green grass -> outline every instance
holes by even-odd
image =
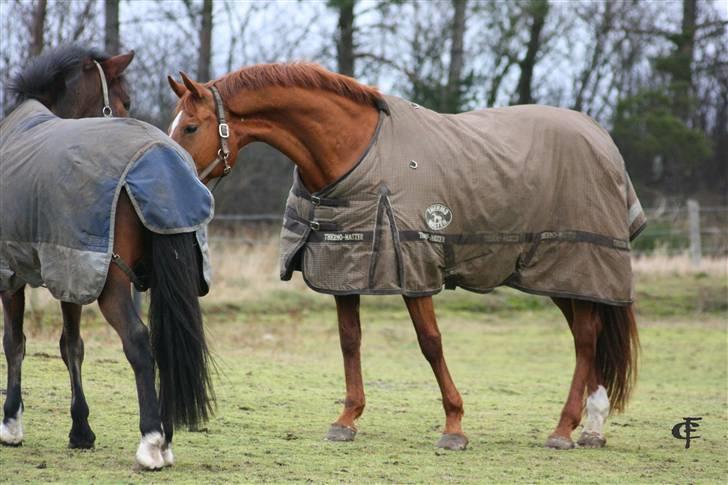
[[[449,368],[465,400],[464,428],[471,441],[466,452],[443,452],[433,448],[444,421],[436,382],[418,347],[401,298],[363,298],[363,363],[367,402],[355,443],[328,443],[321,439],[340,410],[344,386],[333,299],[305,291],[280,291],[248,300],[205,303],[210,338],[222,372],[217,377],[218,413],[201,432],[180,432],[175,435],[176,467],[147,475],[133,470],[133,457],[138,441],[138,412],[133,376],[116,337],[93,310],[86,312],[84,323],[86,346],[84,380],[97,442],[95,451],[66,450],[70,396],[67,374],[56,345],[59,328],[48,323],[61,317],[50,312],[29,335],[23,376],[26,438],[23,448],[0,448],[0,481],[129,483],[172,480],[176,482],[412,482],[721,483],[727,479],[726,330],[725,281],[713,276],[682,276],[639,281],[638,290],[643,357],[637,390],[626,412],[607,421],[607,448],[599,450],[578,449],[564,452],[543,449],[542,444],[557,422],[573,369],[573,343],[560,313],[548,300],[501,289],[486,297],[458,291],[435,297]],[[669,431],[683,416],[702,416],[699,438],[688,451]],[[0,373],[4,376],[7,366],[2,358]]]

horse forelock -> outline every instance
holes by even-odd
[[[55,102],[63,93],[58,91],[58,82],[69,80],[81,67],[83,62],[89,58],[101,62],[111,57],[101,51],[73,44],[50,49],[31,60],[12,80],[9,84],[10,91],[15,94],[18,102],[28,99],[36,99],[42,102],[51,103]]]

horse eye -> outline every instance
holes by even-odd
[[[125,110],[128,111],[129,111],[131,106],[131,102],[129,101],[125,101],[123,104]]]
[[[184,132],[187,134],[191,134],[196,132],[198,127],[195,125],[189,125],[184,128]]]

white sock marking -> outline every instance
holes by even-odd
[[[169,130],[169,136],[171,136],[175,130],[178,125],[183,113],[183,111],[179,111],[172,123]]]
[[[608,416],[610,407],[607,392],[603,385],[599,385],[596,391],[588,396],[586,405],[587,417],[583,432],[594,433],[601,437],[603,436],[603,426]]]
[[[171,443],[166,446],[167,447],[162,449],[162,456],[164,463],[165,466],[170,466],[174,465],[174,455],[172,451]]]
[[[14,419],[8,419],[7,423],[0,424],[0,442],[11,445],[19,445],[23,440],[22,413],[22,405]]]
[[[146,469],[161,469],[165,464],[162,454],[162,447],[164,444],[164,438],[162,434],[158,432],[153,432],[142,436],[140,444],[136,453],[136,459],[139,464]]]

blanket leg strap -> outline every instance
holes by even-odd
[[[134,272],[123,260],[117,253],[112,253],[112,262],[116,264],[129,278],[136,290],[142,292],[148,289],[141,280]]]

